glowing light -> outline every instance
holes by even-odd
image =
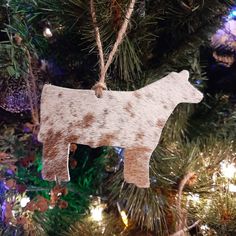
[[[223,161],[220,163],[221,167],[221,171],[224,177],[229,178],[229,179],[233,178],[236,172],[236,168],[234,163],[230,163],[226,161]]]
[[[102,218],[102,211],[105,209],[101,206],[97,206],[91,209],[91,216],[94,221],[99,221],[97,222],[102,221],[103,216]]]
[[[235,9],[231,11],[229,15],[229,19],[231,19],[235,17],[236,17],[236,10]]]
[[[232,16],[236,16],[236,10],[233,10],[231,13]]]
[[[119,203],[117,201],[117,207],[120,214],[123,222],[126,227],[128,226],[128,218],[125,211],[120,209],[122,208],[121,207]]]
[[[232,184],[229,184],[229,190],[230,192],[234,192],[235,194],[236,190],[236,185]]]
[[[199,194],[192,194],[188,196],[187,199],[196,203],[199,202],[200,199]]]
[[[126,227],[128,226],[128,218],[125,212],[126,211],[121,211],[120,213],[122,220]]]
[[[106,205],[105,204],[101,204],[101,198],[99,197],[95,197],[93,200],[92,204],[90,208],[91,217],[94,221],[101,222],[103,218],[103,217],[102,213]]]
[[[200,201],[200,197],[199,194],[197,194],[189,193],[191,194],[187,196],[187,208],[190,204],[190,201],[192,205],[195,206],[196,206],[199,201]]]
[[[29,201],[30,203],[30,198],[28,197],[23,197],[20,201],[20,205],[21,207],[25,207],[26,206]]]
[[[45,27],[43,31],[43,33],[44,37],[49,38],[53,36],[52,32],[51,32],[50,28],[46,27]]]
[[[206,225],[201,225],[200,228],[205,234],[210,228]]]

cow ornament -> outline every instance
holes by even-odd
[[[116,146],[125,148],[124,171],[124,178],[127,183],[132,183],[141,188],[146,188],[150,186],[149,177],[149,163],[152,153],[158,144],[162,130],[168,118],[179,103],[199,103],[204,96],[188,82],[189,72],[185,70],[179,73],[173,72],[160,80],[135,91],[105,91],[102,98],[97,98],[92,90],[81,90],[65,88],[49,85],[45,85],[43,89],[41,101],[41,123],[38,138],[43,144],[43,164],[42,175],[45,180],[54,181],[56,178],[61,181],[70,181],[68,164],[69,145],[73,143],[88,145],[93,148],[101,146]]]

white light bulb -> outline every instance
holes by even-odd
[[[99,221],[97,222],[102,221],[102,212],[104,208],[103,207],[99,205],[100,206],[97,206],[93,208],[91,208],[91,216],[94,221]]]
[[[232,184],[229,184],[229,191],[232,192],[236,193],[236,185]]]
[[[200,198],[199,194],[192,194],[191,192],[191,194],[187,196],[187,201],[189,202],[190,201],[194,204],[192,205],[196,205],[200,200]]]
[[[224,177],[229,178],[229,179],[233,178],[236,172],[236,168],[234,163],[230,163],[226,161],[223,161],[220,163],[221,167],[221,171]]]
[[[25,207],[26,206],[29,201],[30,203],[30,198],[28,197],[23,197],[20,201],[20,203],[21,207]]]
[[[128,218],[125,212],[126,211],[121,211],[120,213],[122,220],[126,227],[128,226]]]
[[[50,28],[46,27],[45,27],[43,31],[43,33],[44,37],[49,38],[53,36],[53,35]]]
[[[206,231],[210,229],[207,225],[202,225],[200,226],[201,230]]]

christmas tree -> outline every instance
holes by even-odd
[[[235,88],[234,76],[236,72],[235,52],[236,22],[235,2],[231,0],[104,0],[97,1],[73,0],[2,0],[0,7],[0,146],[0,182],[1,222],[0,227],[2,235],[107,235],[158,235],[162,236],[207,235],[225,235],[230,236],[236,234],[236,178],[235,113]],[[159,80],[173,71],[179,72],[187,69],[190,74],[189,82],[205,95],[200,104],[179,104],[173,112],[164,127],[159,143],[150,160],[150,188],[140,188],[124,180],[123,173],[126,150],[121,147],[105,146],[101,143],[100,147],[78,143],[71,143],[69,151],[69,160],[70,182],[64,182],[57,178],[53,181],[44,180],[41,173],[44,166],[42,145],[37,138],[40,125],[40,105],[43,86],[49,83],[60,87],[85,90],[93,87],[101,102],[104,89],[120,91],[133,91]],[[54,148],[52,139],[46,148],[50,151]],[[75,128],[72,123],[67,132],[73,132]],[[85,131],[89,124],[83,126]]]

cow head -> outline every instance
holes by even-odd
[[[189,76],[189,72],[186,70],[184,70],[177,74],[179,75],[177,76],[179,80],[178,82],[180,86],[180,99],[182,103],[199,103],[203,98],[203,94],[191,84],[188,80]]]

